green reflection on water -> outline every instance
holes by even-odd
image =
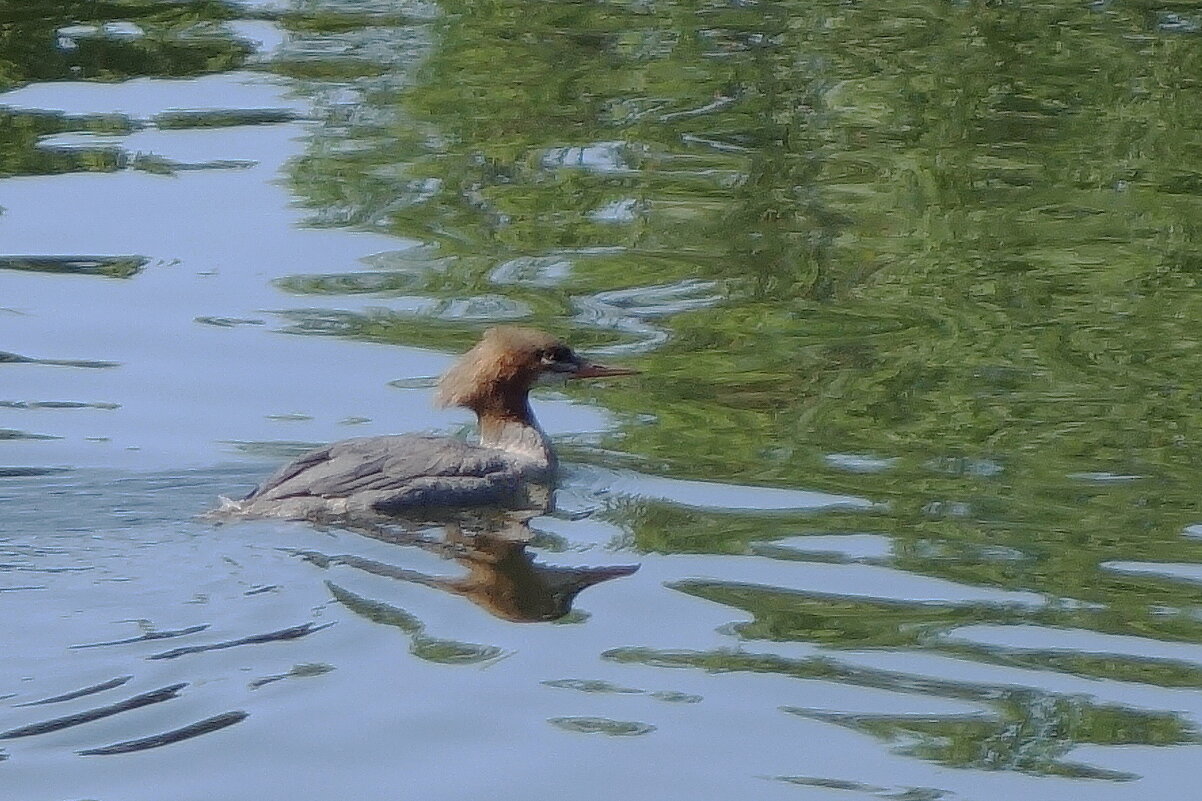
[[[898,744],[900,751],[958,767],[1126,781],[1137,776],[1061,759],[1071,748],[1081,744],[1116,745],[1124,744],[1169,745],[1198,741],[1198,734],[1175,714],[1096,703],[1083,696],[1068,696],[1040,690],[934,678],[849,665],[827,657],[790,658],[730,651],[704,652],[661,651],[645,648],[619,648],[606,652],[604,657],[619,662],[671,667],[691,667],[713,672],[770,673],[987,704],[992,713],[932,716],[849,714],[782,706],[783,711],[852,728]]]
[[[137,77],[187,77],[230,70],[243,65],[253,48],[216,26],[237,16],[232,5],[208,0],[184,3],[163,3],[150,0],[117,0],[93,3],[29,0],[0,7],[0,92],[32,82],[71,80],[120,81]],[[100,134],[124,134],[132,132],[137,124],[122,115],[70,116],[53,112],[9,111],[0,106],[0,177],[15,175],[42,175],[75,171],[110,172],[125,167],[122,153],[115,147],[67,148],[38,148],[40,137],[72,131]]]
[[[1202,561],[1202,544],[1181,540],[1182,527],[1200,521],[1202,320],[1202,38],[1166,28],[1155,9],[1138,4],[880,2],[543,2],[445,0],[431,19],[314,3],[282,18],[297,48],[273,68],[318,97],[334,84],[360,91],[353,113],[333,108],[289,173],[314,223],[396,233],[419,242],[347,275],[294,275],[278,285],[293,295],[345,296],[348,309],[294,309],[283,316],[292,331],[462,351],[485,323],[518,317],[637,362],[646,378],[608,387],[602,399],[618,415],[620,436],[602,443],[669,475],[734,483],[819,489],[880,501],[873,513],[758,514],[713,512],[633,499],[604,512],[644,552],[745,554],[761,543],[808,532],[876,531],[893,542],[888,567],[972,585],[1039,592],[1054,602],[1045,609],[893,604],[713,583],[678,583],[677,589],[751,612],[738,637],[806,641],[834,648],[909,648],[994,663],[1165,686],[1200,687],[1200,669],[1190,663],[969,645],[940,638],[965,623],[1024,623],[1202,643],[1202,587],[1152,576],[1119,575],[1099,568],[1106,560]],[[834,721],[914,743],[910,752],[949,764],[1123,779],[1061,759],[1075,743],[1173,743],[1191,738],[1179,718],[1102,706],[1071,697],[931,681],[925,692],[992,703],[997,719],[916,722],[865,716]],[[40,78],[197,74],[241,65],[246,49],[232,39],[187,39],[179,31],[235,13],[223,4],[92,4],[86,18],[134,20],[149,33],[139,40],[83,38],[77,51],[55,50],[56,17],[40,2],[24,20],[0,23],[0,87]],[[130,121],[6,113],[0,120],[0,175],[117,169],[112,153],[39,150],[38,137],[70,130],[128,132]],[[831,660],[780,662],[718,654],[644,661],[773,672],[900,690],[922,681],[847,670]],[[431,299],[410,311],[360,308],[363,295]],[[831,454],[865,454],[881,466],[872,473],[843,468]],[[407,629],[405,613],[362,604],[359,611]],[[340,36],[327,56],[296,52]],[[604,462],[600,449],[574,448],[572,458]]]
[[[862,598],[708,581],[691,580],[668,585],[675,590],[748,611],[754,615],[752,622],[736,624],[730,629],[744,639],[813,642],[833,648],[901,648],[929,651],[992,664],[1062,672],[1080,676],[1147,683],[1167,687],[1202,687],[1202,668],[1193,663],[1164,658],[988,646],[944,638],[958,627],[973,624],[1033,624],[1054,628],[1091,630],[1120,634],[1151,635],[1164,640],[1198,641],[1202,636],[1197,624],[1184,628],[1180,621],[1149,630],[1109,613],[1107,609],[1030,607],[992,603],[930,603]]]
[[[647,378],[607,389],[602,401],[619,415],[621,438],[603,442],[673,476],[844,493],[884,503],[872,513],[758,514],[704,511],[637,499],[615,502],[604,514],[645,551],[785,555],[762,544],[807,531],[875,531],[893,541],[889,567],[977,586],[1036,591],[1053,600],[1047,608],[891,604],[686,581],[676,588],[752,612],[754,620],[731,633],[844,647],[929,650],[973,660],[1166,686],[1197,686],[1202,673],[1190,662],[974,646],[941,638],[958,625],[1020,622],[1200,643],[1200,587],[1103,571],[1108,559],[1202,561],[1200,545],[1180,539],[1182,527],[1199,519],[1202,339],[1197,336],[1202,198],[1202,39],[1158,28],[1158,16],[1117,5],[885,3],[528,3],[445,1],[424,58],[390,83],[361,79],[369,114],[317,133],[292,175],[318,223],[395,232],[423,243],[413,255],[344,276],[295,276],[281,286],[304,295],[395,295],[446,300],[499,295],[539,325],[636,357]],[[951,764],[1106,778],[1126,777],[1060,759],[1076,742],[1184,742],[1182,721],[1043,694],[1011,693],[995,705],[1001,722],[858,722],[880,734],[918,740],[910,752]],[[436,305],[404,310],[295,311],[292,331],[461,349],[484,319],[446,314]],[[832,454],[866,454],[873,470],[849,469]],[[571,457],[605,462],[611,455],[578,446]],[[651,299],[615,293],[652,287]],[[1131,481],[1099,480],[1089,474],[1130,475]],[[817,673],[857,682],[834,668]]]
[[[241,64],[250,49],[247,44],[219,34],[212,24],[239,16],[233,6],[214,0],[202,0],[185,3],[163,3],[152,0],[113,0],[109,2],[63,2],[59,0],[26,0],[7,5],[0,14],[0,90],[31,81],[72,79],[119,80],[133,76],[188,76],[231,69]]]
[[[139,256],[118,257],[108,256],[86,257],[43,257],[39,256],[27,257],[10,257],[0,256],[0,269],[7,269],[38,272],[92,275],[116,278],[129,278],[139,273],[150,259]]]

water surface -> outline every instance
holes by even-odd
[[[85,9],[35,1],[0,11],[0,638],[0,784],[23,799],[423,797],[1053,799],[1163,799],[1189,792],[1202,722],[1202,576],[1198,237],[1202,208],[1202,17],[1192,5],[717,2],[320,2],[162,3],[132,1]],[[457,585],[465,566],[434,528],[397,540],[285,522],[215,525],[201,515],[307,446],[348,436],[411,430],[461,434],[469,418],[430,405],[432,379],[488,325],[516,322],[552,329],[590,353],[643,369],[641,378],[539,393],[536,410],[566,461],[554,513],[532,520],[535,570],[642,567],[586,590],[560,622],[527,622]]]

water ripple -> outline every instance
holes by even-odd
[[[608,346],[597,351],[606,354],[645,353],[655,349],[667,342],[670,336],[666,328],[653,324],[650,320],[709,307],[721,302],[722,298],[717,292],[719,285],[714,282],[688,279],[677,283],[600,292],[587,296],[576,296],[572,301],[577,311],[573,320],[589,327],[615,331],[633,337],[635,341]]]

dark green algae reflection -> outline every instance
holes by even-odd
[[[1202,255],[1202,45],[1192,4],[1173,14],[1139,4],[605,2],[445,2],[427,29],[432,42],[419,68],[360,78],[364,109],[317,132],[291,174],[316,223],[382,230],[419,241],[349,274],[294,276],[279,285],[296,296],[371,295],[379,307],[358,311],[295,310],[291,331],[461,348],[482,323],[521,319],[558,330],[589,346],[636,359],[647,379],[606,389],[604,400],[622,422],[602,447],[573,443],[576,458],[713,481],[821,489],[882,502],[874,513],[764,514],[693,509],[643,500],[614,504],[605,514],[643,551],[739,554],[796,533],[878,531],[892,540],[884,565],[967,584],[1043,593],[1051,603],[1039,608],[875,602],[713,582],[682,582],[676,589],[740,608],[755,619],[731,632],[744,639],[800,640],[837,648],[909,648],[995,664],[1178,687],[1202,687],[1196,664],[1122,656],[990,648],[940,636],[966,623],[1025,623],[1202,643],[1197,585],[1104,570],[1107,560],[1202,561],[1202,546],[1180,536],[1200,516]],[[911,743],[910,752],[950,764],[1104,778],[1127,777],[1060,758],[1077,743],[1185,743],[1196,735],[1182,719],[1043,692],[988,689],[950,682],[932,692],[989,701],[993,717],[916,721],[861,716],[833,721]],[[726,670],[771,670],[809,677],[806,665],[752,663],[720,653],[683,656],[633,650],[622,656]],[[859,684],[843,667],[819,674]],[[351,42],[357,28],[326,22]],[[367,24],[357,30],[366,43],[380,32]],[[395,299],[432,301],[399,311]]]
[[[234,39],[220,28],[220,23],[242,16],[232,6],[218,2],[163,3],[152,0],[113,0],[109,2],[63,2],[59,0],[24,0],[0,3],[0,92],[36,81],[73,80],[116,81],[140,77],[192,77],[242,67],[253,48],[247,42]],[[78,171],[110,171],[121,168],[118,152],[103,148],[62,150],[37,147],[38,138],[68,131],[84,131],[97,134],[130,132],[136,123],[121,115],[73,117],[53,112],[17,112],[0,108],[0,176],[49,174]]]
[[[711,581],[673,586],[751,614],[731,635],[848,648],[914,649],[983,662],[1170,687],[1202,686],[1198,666],[1172,660],[987,647],[943,637],[959,625],[1022,623],[1202,644],[1202,587],[1168,578],[1106,571],[1106,561],[1202,562],[1202,545],[1180,535],[1201,517],[1202,247],[1202,12],[1191,3],[699,2],[443,2],[432,8],[308,3],[282,18],[294,49],[273,68],[318,98],[335,88],[355,91],[355,107],[332,106],[289,175],[315,223],[386,231],[420,243],[376,258],[359,273],[291,276],[279,285],[297,298],[347,296],[348,310],[298,308],[283,315],[291,331],[460,350],[490,321],[527,320],[638,364],[647,378],[606,388],[602,401],[618,415],[618,431],[598,445],[574,443],[568,458],[708,481],[817,489],[876,500],[874,512],[762,513],[695,509],[635,499],[604,511],[643,552],[764,554],[761,543],[799,534],[877,531],[892,543],[881,565],[970,585],[1043,593],[1046,607],[890,603]],[[920,689],[837,662],[629,649],[612,658],[722,670],[768,671],[984,701],[994,717],[919,720],[858,716],[830,720],[911,743],[910,752],[949,764],[1123,779],[1061,758],[1083,743],[1178,744],[1196,736],[1183,719],[1055,694],[932,680]],[[86,78],[226,70],[245,62],[243,45],[219,38],[172,49],[144,41],[135,66],[110,55]],[[28,118],[0,127],[0,163],[7,174],[109,168],[35,150],[36,137],[64,130],[121,128],[125,121]],[[20,24],[2,27],[0,74],[7,83],[75,74],[47,56],[53,25],[38,27],[36,53]],[[150,28],[149,17],[197,13],[219,21],[225,6],[118,3],[113,14]],[[329,39],[341,48],[304,48]]]

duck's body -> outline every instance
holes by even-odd
[[[408,435],[370,437],[345,440],[307,453],[280,469],[242,501],[228,501],[223,511],[240,516],[303,519],[414,516],[431,510],[487,507],[538,508],[546,504],[556,467],[555,453],[529,408],[528,391],[544,374],[573,378],[628,374],[634,371],[591,364],[577,356],[559,340],[531,328],[493,328],[440,380],[439,397],[443,404],[467,407],[477,414],[480,430],[479,445],[447,437]]]
[[[446,437],[399,435],[350,439],[307,453],[279,470],[238,505],[238,511],[246,516],[309,519],[331,516],[400,515],[417,508],[498,506],[507,508],[524,505],[523,490],[529,483],[548,483],[552,475],[548,466],[515,460],[504,450],[476,445]]]

